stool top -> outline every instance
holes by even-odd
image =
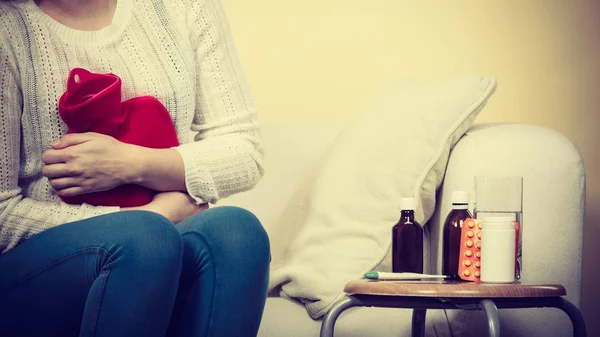
[[[354,280],[346,284],[344,291],[349,294],[366,295],[400,296],[409,297],[433,297],[456,298],[520,298],[543,297],[554,297],[566,295],[566,290],[562,285],[554,284],[523,284],[519,283],[503,284],[496,284],[453,281],[392,281],[370,280]]]

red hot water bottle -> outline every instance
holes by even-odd
[[[113,74],[95,74],[81,68],[71,69],[67,84],[67,90],[59,99],[59,114],[69,129],[68,133],[75,133],[94,132],[109,135],[122,142],[152,148],[168,148],[179,145],[177,135],[172,121],[168,112],[161,102],[154,97],[144,96],[133,98],[121,103],[121,79]],[[109,206],[132,207],[141,206],[149,203],[156,192],[142,186],[129,184],[119,186],[110,190],[69,197],[59,197],[65,202],[71,204],[80,204],[85,203],[98,206]]]

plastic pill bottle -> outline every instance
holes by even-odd
[[[513,283],[515,279],[515,223],[512,217],[500,216],[495,217],[489,217],[485,219],[481,233],[481,282],[488,283]]]
[[[512,216],[516,223],[517,229],[515,232],[517,244],[515,248],[517,261],[515,269],[516,279],[518,280],[522,277],[523,269],[522,248],[523,226],[523,177],[488,176],[475,176],[476,203],[474,217],[483,221],[483,226],[485,229],[486,218],[494,216]]]

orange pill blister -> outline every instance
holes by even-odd
[[[468,218],[463,223],[461,235],[460,250],[458,274],[462,280],[469,281],[480,282],[480,271],[481,263],[480,259],[481,255],[481,237],[482,221],[474,219]]]

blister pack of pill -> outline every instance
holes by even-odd
[[[480,282],[481,270],[481,236],[482,222],[483,221],[469,218],[463,222],[460,245],[460,251],[458,273],[459,277],[463,280],[468,281]]]

